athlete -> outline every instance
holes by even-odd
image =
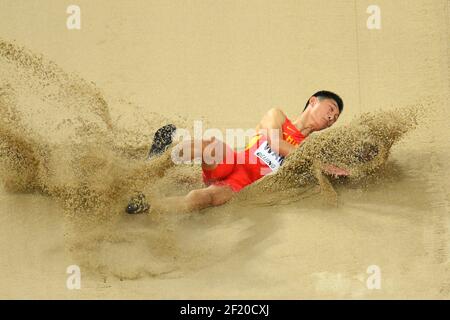
[[[343,110],[343,100],[336,94],[329,91],[319,91],[309,98],[301,114],[292,121],[286,115],[283,111],[277,108],[272,108],[265,114],[256,128],[256,134],[243,151],[238,152],[230,148],[226,143],[214,138],[201,140],[197,143],[193,140],[184,141],[180,143],[181,157],[193,160],[197,157],[202,157],[202,175],[204,183],[207,187],[190,191],[186,196],[171,197],[155,200],[151,205],[163,210],[177,210],[192,211],[223,204],[230,200],[236,192],[268,174],[274,173],[282,164],[285,158],[296,148],[313,132],[325,129],[333,125],[337,120]],[[157,131],[149,154],[149,158],[163,152],[172,142],[172,135],[176,128],[172,125],[167,125]],[[131,200],[125,211],[131,214],[145,212],[151,207],[142,193]],[[336,176],[346,176],[350,174],[346,170],[327,164],[321,168],[324,173]],[[217,158],[215,153],[218,149],[221,156],[221,160],[210,160]],[[186,155],[183,150],[190,150],[190,154]]]

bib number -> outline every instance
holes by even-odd
[[[268,141],[264,141],[258,148],[255,152],[254,155],[255,155],[270,168],[271,171],[274,172],[281,166],[284,160],[284,157],[279,155],[271,149],[268,143]]]

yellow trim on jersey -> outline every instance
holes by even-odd
[[[245,151],[246,150],[250,149],[253,145],[255,145],[258,140],[262,137],[262,134],[256,134],[256,135],[252,137],[252,138],[249,142],[249,144],[245,147]]]

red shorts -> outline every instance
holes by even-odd
[[[249,150],[243,151],[241,152],[246,154],[239,159],[245,159],[244,163],[238,162],[238,153],[228,147],[227,153],[228,152],[232,153],[233,157],[228,157],[228,160],[233,159],[233,161],[225,162],[218,164],[217,167],[212,170],[207,170],[202,167],[202,176],[203,180],[206,185],[229,185],[234,192],[238,192],[243,188],[264,176],[263,172],[269,168],[266,165],[260,161],[252,164],[249,160]]]
[[[234,192],[239,192],[243,188],[253,182],[251,178],[247,174],[244,164],[230,164],[222,163],[218,164],[216,168],[212,170],[208,170],[202,169],[203,173],[202,174],[203,180],[206,185],[227,185],[231,187]]]

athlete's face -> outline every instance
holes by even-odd
[[[337,120],[339,116],[339,109],[337,104],[335,100],[326,98],[320,99],[313,97],[310,100],[310,104],[308,108],[311,108],[310,113],[311,124],[316,131],[325,129],[333,125]]]

